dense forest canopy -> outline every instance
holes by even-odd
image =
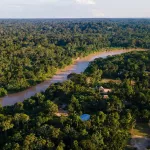
[[[144,51],[146,52],[135,52],[114,56],[109,57],[106,59],[99,58],[92,62],[85,71],[85,74],[91,77],[92,78],[96,79],[97,76],[103,78],[113,79],[122,81],[121,84],[117,85],[117,87],[115,87],[114,93],[118,95],[121,100],[128,103],[131,110],[133,111],[136,110],[133,114],[138,116],[138,120],[145,121],[149,122],[150,116],[150,65],[150,52]]]
[[[57,83],[52,85],[43,93],[39,93],[32,97],[26,100],[22,103],[18,103],[13,106],[9,106],[0,108],[0,149],[9,150],[36,150],[40,149],[53,150],[66,150],[70,149],[75,150],[123,150],[126,146],[131,136],[129,130],[135,126],[135,124],[139,122],[148,123],[150,119],[150,70],[149,66],[150,62],[150,51],[143,52],[135,52],[114,56],[108,57],[104,59],[100,58],[93,61],[85,71],[84,73],[80,74],[73,73],[68,76],[68,80],[62,83]],[[83,114],[89,114],[91,118],[87,121],[82,121],[80,117]],[[107,99],[101,91],[102,86],[112,91],[107,93]],[[108,78],[115,80],[120,80],[120,82],[113,82],[103,83],[102,80]],[[67,115],[59,117],[57,113],[65,112]]]
[[[56,69],[61,68],[71,63],[73,58],[80,56],[84,56],[95,51],[99,51],[103,49],[116,48],[143,48],[147,49],[150,48],[150,19],[63,19],[55,19],[57,20],[49,19],[27,19],[13,20],[1,19],[0,22],[0,96],[3,96],[7,94],[7,92],[13,92],[22,90],[30,86],[40,82],[53,75],[56,71]]]

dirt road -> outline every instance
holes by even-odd
[[[131,144],[132,146],[137,148],[139,150],[146,150],[147,147],[150,146],[150,138],[148,138],[141,136],[136,136],[136,135],[132,137]]]

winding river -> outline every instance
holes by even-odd
[[[110,55],[116,55],[132,51],[135,51],[132,49],[130,50],[117,50],[109,51],[97,52],[93,54],[91,54],[85,57],[75,61],[74,62],[73,64],[66,67],[65,68],[58,71],[57,72],[52,78],[45,81],[39,84],[21,92],[16,93],[14,94],[10,94],[2,98],[0,98],[0,104],[3,106],[8,106],[13,105],[18,102],[21,102],[28,98],[29,98],[39,92],[45,91],[50,85],[50,84],[58,82],[62,82],[66,80],[68,75],[73,72],[76,73],[80,73],[84,71],[87,67],[90,64],[88,63],[92,61],[96,58],[97,58],[101,57],[104,58]]]

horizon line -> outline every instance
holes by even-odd
[[[150,19],[150,17],[111,17],[101,18],[87,17],[83,18],[85,17],[71,17],[73,18],[69,17],[64,17],[64,18],[62,17],[58,18],[60,17],[56,18],[54,18],[44,17],[46,18],[42,17],[30,17],[32,18],[28,17],[17,17],[19,18],[15,17],[17,18],[11,17],[10,18],[8,17],[4,18],[0,18],[1,19]]]

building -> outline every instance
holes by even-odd
[[[108,99],[110,97],[107,95],[103,95],[103,97],[104,99]]]
[[[69,116],[68,111],[67,110],[63,110],[68,106],[65,104],[63,104],[59,109],[57,113],[54,114],[59,117],[64,116],[65,117]]]
[[[105,94],[112,92],[112,90],[111,89],[103,88],[102,85],[99,89],[99,92]]]
[[[61,109],[56,113],[54,114],[58,117],[65,116],[63,117],[68,117],[68,111],[65,111]]]

